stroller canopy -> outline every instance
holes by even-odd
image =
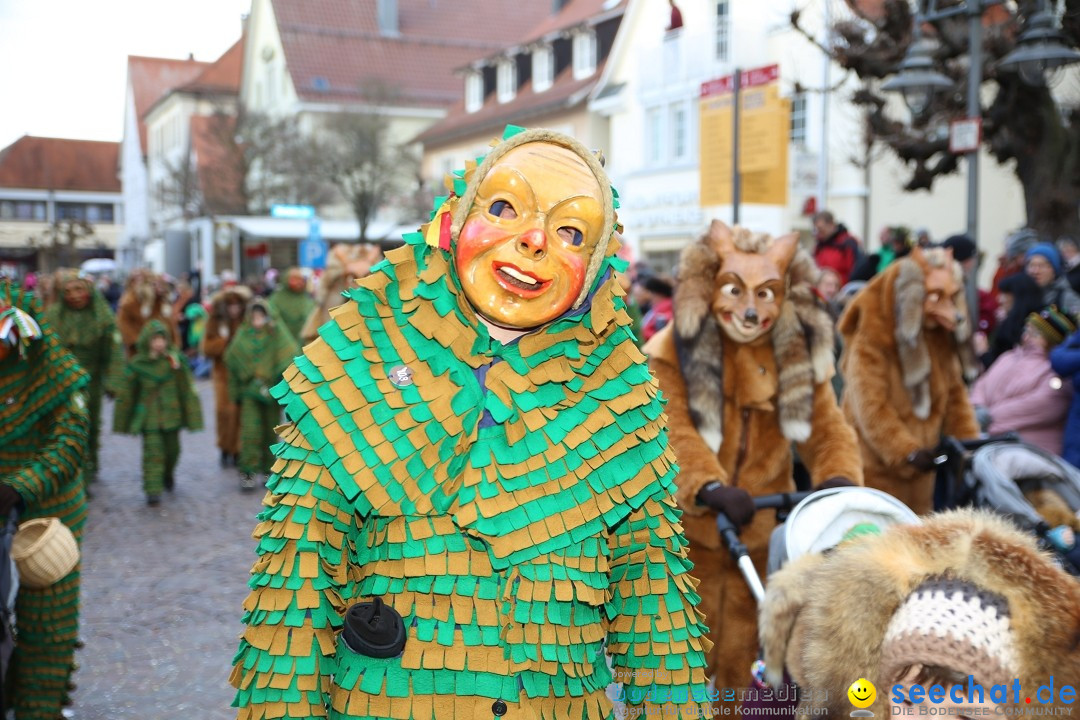
[[[770,539],[768,570],[769,575],[788,562],[809,553],[819,553],[835,546],[850,533],[866,525],[882,530],[891,525],[920,523],[919,517],[900,501],[884,492],[864,487],[843,487],[816,492],[807,497],[793,509],[785,523],[777,528]]]
[[[972,463],[977,504],[987,506],[1016,520],[1033,527],[1043,522],[1043,518],[1023,495],[1024,486],[1035,482],[1057,493],[1074,512],[1080,509],[1080,471],[1061,458],[1032,445],[1021,443],[992,443],[974,452]]]

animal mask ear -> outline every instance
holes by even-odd
[[[782,274],[786,275],[789,266],[793,259],[798,248],[798,243],[799,237],[797,233],[791,233],[775,239],[765,255],[776,265],[782,269]]]
[[[710,226],[708,237],[709,242],[718,254],[721,258],[736,251],[734,233],[733,235],[731,228],[719,220],[713,220]]]
[[[930,265],[921,247],[916,246],[909,254],[909,258],[917,264],[924,274],[930,271]]]

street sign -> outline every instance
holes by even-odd
[[[309,235],[299,243],[299,266],[315,269],[325,269],[327,256],[327,246],[321,235],[321,221],[317,218],[312,218],[310,222]]]
[[[779,64],[775,64],[767,66],[741,71],[740,89],[744,90],[772,83],[779,79]],[[733,92],[734,88],[734,75],[728,75],[702,83],[700,94],[701,98]]]
[[[955,154],[964,154],[977,151],[981,142],[981,118],[966,118],[959,120],[955,120],[950,123],[950,153]]]
[[[315,217],[315,207],[308,205],[272,204],[270,211],[271,216],[275,218],[300,219],[310,219]]]

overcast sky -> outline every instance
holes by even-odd
[[[196,60],[214,61],[240,37],[240,15],[249,11],[251,0],[0,0],[0,150],[24,135],[117,141],[121,139],[127,55],[140,55],[182,59],[193,53]]]

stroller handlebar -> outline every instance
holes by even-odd
[[[815,491],[799,491],[801,492],[779,493],[753,497],[754,505],[757,510],[766,509],[774,509],[788,510],[792,509]]]

